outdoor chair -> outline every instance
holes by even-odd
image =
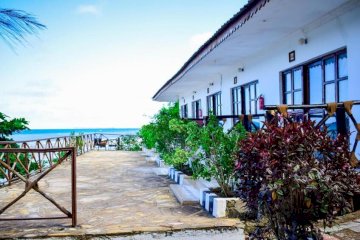
[[[98,151],[100,147],[104,147],[105,149],[105,151],[108,144],[108,140],[106,139],[107,140],[103,140],[100,138],[95,138],[94,141],[94,146],[97,146]]]

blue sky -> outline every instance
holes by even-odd
[[[49,1],[39,0],[1,0],[0,8],[11,8],[24,10],[37,16],[38,20],[49,28],[35,36],[28,37],[25,46],[19,45],[13,50],[0,41],[0,111],[12,117],[24,117],[30,121],[30,128],[74,128],[107,127],[139,127],[149,121],[149,116],[153,115],[163,104],[151,100],[154,94],[183,64],[202,43],[206,40],[226,21],[241,8],[246,0],[230,0],[226,1],[212,0],[115,0],[73,1],[53,0]]]

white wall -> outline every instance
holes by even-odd
[[[330,52],[343,47],[347,47],[348,61],[349,90],[348,95],[350,100],[360,100],[360,8],[358,7],[328,22],[311,26],[294,33],[281,40],[275,45],[269,46],[260,53],[245,60],[241,58],[244,68],[244,72],[238,72],[236,63],[234,63],[234,68],[228,71],[222,73],[217,76],[213,86],[209,86],[210,91],[209,95],[206,88],[197,90],[196,95],[191,92],[184,92],[180,99],[180,105],[183,105],[183,96],[189,108],[189,117],[191,117],[191,108],[192,96],[195,96],[194,100],[201,99],[203,115],[207,114],[206,97],[218,91],[222,91],[222,115],[231,115],[231,88],[256,80],[259,81],[257,94],[264,94],[266,105],[280,104],[279,81],[279,73],[282,71]],[[296,61],[289,63],[288,58],[288,53],[294,49],[296,53]],[[360,106],[355,106],[354,111],[360,123]],[[308,39],[308,44],[300,44],[299,39],[305,37]],[[236,75],[238,79],[238,83],[234,86],[233,79]],[[226,122],[226,128],[231,127],[231,121]]]

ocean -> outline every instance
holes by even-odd
[[[110,134],[115,134],[134,135],[138,133],[139,129],[137,128],[86,128],[82,129],[37,129],[25,130],[18,133],[12,135],[11,138],[15,141],[26,141],[40,139],[58,137],[65,136],[69,136],[74,131],[76,135],[81,133],[85,134],[96,133],[100,133],[105,135]]]

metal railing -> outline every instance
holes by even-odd
[[[76,149],[73,147],[67,147],[63,148],[38,149],[28,148],[0,148],[0,173],[9,185],[15,181],[25,182],[25,190],[14,199],[0,208],[0,217],[9,208],[24,197],[31,189],[38,193],[54,205],[64,215],[60,216],[37,217],[19,218],[21,217],[4,218],[0,218],[0,221],[29,220],[65,219],[72,218],[72,226],[76,226],[77,222],[76,188]],[[71,163],[71,212],[62,206],[52,197],[39,188],[38,182],[45,177],[58,166],[68,159],[70,159]],[[44,157],[52,154],[57,157],[50,160],[47,158],[46,165],[44,159],[39,158],[39,154]]]

